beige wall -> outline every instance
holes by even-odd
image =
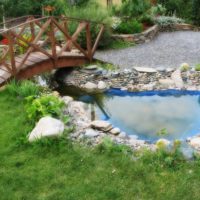
[[[121,1],[123,0],[112,0],[113,4],[116,5],[121,4]],[[98,3],[102,3],[101,4],[106,6],[107,4],[107,0],[97,0],[100,2]]]

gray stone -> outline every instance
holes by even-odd
[[[136,135],[129,135],[129,138],[135,140],[139,139],[138,138],[138,136]]]
[[[147,67],[134,67],[135,70],[139,72],[146,73],[155,73],[158,71],[156,69]]]
[[[85,69],[90,70],[96,70],[98,67],[98,65],[90,65],[86,67],[85,68]]]
[[[114,128],[110,130],[110,133],[113,135],[119,135],[121,131],[119,128]]]
[[[99,90],[103,90],[103,91],[107,89],[107,84],[103,81],[99,81],[98,84],[98,88]]]
[[[174,87],[174,81],[171,79],[159,79],[159,82],[161,86],[165,88],[169,88]]]
[[[121,132],[118,136],[119,138],[126,139],[128,138],[128,136],[125,132]]]
[[[93,129],[86,129],[85,134],[85,136],[90,138],[99,136],[100,135],[99,132]]]
[[[194,148],[197,150],[200,150],[200,136],[198,136],[188,139],[189,144]]]
[[[67,106],[71,101],[73,101],[73,98],[69,96],[63,96],[62,99]]]
[[[28,139],[31,143],[32,142],[36,140],[40,139],[44,137],[54,137],[62,135],[64,131],[64,123],[61,121],[57,119],[48,116],[40,119],[36,126],[33,130],[29,135]]]
[[[184,84],[181,76],[181,72],[179,69],[177,70],[176,71],[172,73],[171,78],[174,82],[176,87],[179,88],[183,88]]]
[[[97,89],[97,85],[91,82],[87,82],[84,86],[84,89],[88,91],[89,92],[93,92]]]
[[[99,130],[106,131],[110,131],[112,129],[112,125],[108,122],[107,121],[95,120],[97,121],[92,121],[91,123],[91,127],[92,127]]]

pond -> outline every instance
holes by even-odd
[[[200,133],[200,92],[196,91],[185,91],[171,90],[159,91],[137,92],[130,92],[113,89],[103,94],[92,95],[84,94],[76,89],[71,88],[71,92],[68,87],[59,91],[63,94],[75,96],[78,99],[85,102],[90,103],[94,106],[95,113],[99,118],[110,121],[114,126],[118,127],[125,132],[132,135],[137,135],[141,139],[153,142],[161,138],[165,138],[169,140],[173,140],[177,139],[184,140],[199,133]]]

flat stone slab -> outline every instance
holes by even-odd
[[[147,67],[134,67],[135,70],[139,72],[148,73],[155,73],[158,71],[156,69]]]

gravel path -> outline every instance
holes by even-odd
[[[178,67],[182,63],[186,62],[190,64],[190,65],[194,65],[200,63],[200,32],[186,31],[187,32],[179,31],[180,32],[161,33],[151,42],[124,49],[118,50],[112,50],[100,51],[96,52],[95,57],[96,58],[118,66],[123,69],[124,68],[128,68],[136,66],[141,67],[166,68],[171,67],[169,68],[174,68]]]

